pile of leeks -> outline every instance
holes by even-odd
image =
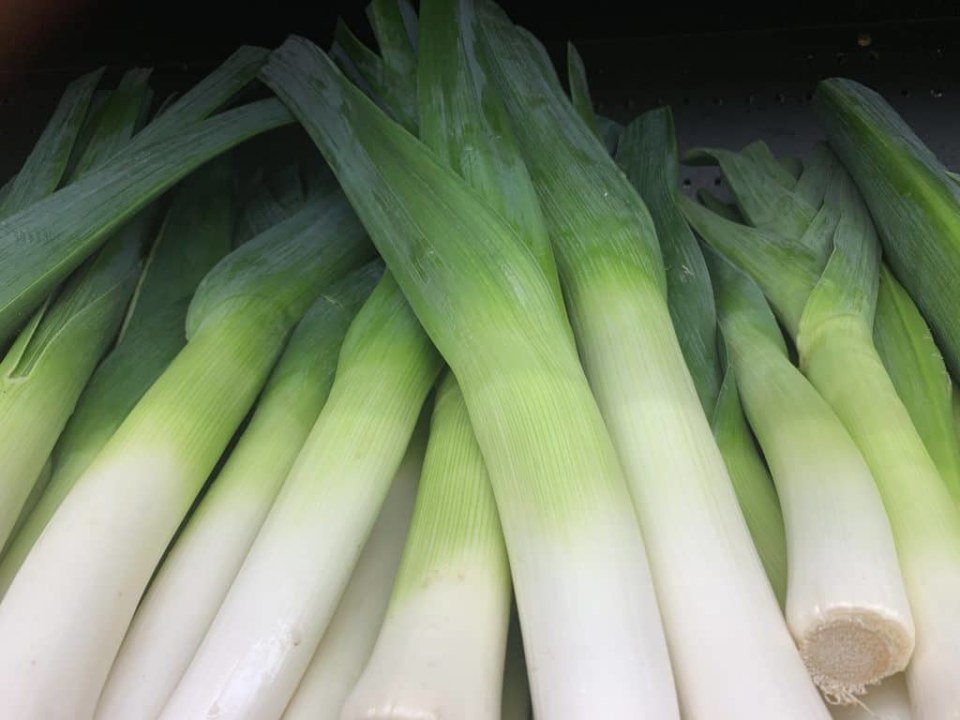
[[[582,57],[569,45],[565,89],[541,43],[487,0],[373,0],[368,11],[375,49],[341,23],[329,51],[295,35],[274,51],[245,47],[175,100],[153,98],[149,70],[134,68],[113,84],[96,71],[71,83],[22,167],[0,193],[0,717],[27,720],[567,719],[960,718],[960,395],[960,184],[878,94],[848,79],[823,80],[814,98],[824,136],[803,158],[777,157],[765,143],[680,152],[670,108],[653,108],[624,125],[594,113]],[[679,193],[680,163],[718,165],[727,195]]]

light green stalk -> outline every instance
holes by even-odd
[[[90,716],[135,607],[164,550],[260,390],[291,329],[325,286],[371,255],[361,227],[342,196],[332,196],[307,206],[303,211],[227,256],[204,278],[192,300],[186,322],[188,343],[140,400],[61,505],[24,562],[0,606],[0,624],[6,639],[0,651],[0,671],[11,684],[0,698],[0,715],[22,718]]]
[[[258,63],[246,60],[243,73],[230,72],[228,83],[216,72],[210,77],[218,82],[200,83],[140,133],[129,145],[94,172],[0,221],[0,343],[12,333],[58,284],[116,230],[168,188],[204,162],[252,136],[290,122],[290,115],[274,100],[252,103],[200,121],[248,80]],[[236,65],[228,60],[224,67]]]
[[[869,214],[853,183],[826,148],[820,147],[798,181],[793,202],[807,207],[814,217],[808,228],[791,238],[785,232],[794,227],[796,218],[783,217],[787,227],[780,227],[772,216],[767,230],[732,223],[687,200],[681,204],[690,222],[704,239],[749,274],[760,285],[773,308],[793,338],[799,354],[801,369],[837,414],[859,446],[879,488],[894,532],[902,571],[916,626],[916,648],[907,672],[916,711],[921,720],[948,717],[960,707],[958,687],[952,678],[960,664],[960,633],[945,629],[960,627],[960,513],[882,363],[872,340],[880,264],[880,246]],[[725,164],[720,163],[732,186],[744,187],[748,197],[771,185],[747,159]]]
[[[733,370],[728,368],[725,372],[716,406],[711,416],[711,426],[731,479],[740,507],[769,580],[781,607],[785,606],[788,571],[785,530],[779,499],[771,477],[744,416]]]
[[[283,720],[314,720],[319,717],[338,717],[350,692],[360,675],[373,649],[385,615],[414,510],[426,443],[426,423],[421,419],[420,426],[416,429],[378,517],[323,637],[283,715]]]
[[[960,374],[960,282],[960,187],[943,165],[879,94],[851,80],[832,78],[818,84],[814,105],[831,145],[854,177],[876,223],[886,260],[917,304],[930,324],[949,368],[956,375]]]
[[[667,306],[667,285],[653,221],[641,199],[565,98],[545,51],[530,34],[516,28],[490,4],[484,2],[481,28],[497,68],[494,75],[504,97],[546,216],[585,369],[625,469],[649,557],[683,714],[695,717],[828,717],[795,647],[760,562],[680,348]],[[737,674],[727,674],[731,649],[736,649]],[[703,652],[704,647],[724,647],[721,656]]]
[[[960,446],[952,410],[953,384],[940,352],[925,321],[913,301],[888,268],[884,265],[881,269],[876,317],[873,335],[877,350],[892,381],[930,455],[954,498],[960,503]]]
[[[408,307],[392,276],[387,272],[353,321],[341,350],[336,376],[329,396],[203,642],[160,715],[165,720],[204,718],[221,709],[242,717],[278,718],[291,698],[323,636],[379,512],[411,438],[424,401],[439,372],[442,361]],[[275,652],[263,653],[261,648],[275,648]]]
[[[457,375],[492,484],[506,540],[527,646],[538,713],[554,718],[630,715],[643,706],[669,708],[673,701],[668,663],[645,565],[643,547],[614,450],[579,363],[554,292],[534,256],[508,224],[470,191],[462,179],[436,162],[431,152],[391,121],[341,75],[325,53],[301,38],[292,38],[276,52],[261,75],[302,121],[331,165],[420,321]]]
[[[358,270],[326,290],[299,322],[265,387],[249,423],[224,466],[196,508],[155,576],[130,625],[99,701],[96,718],[156,717],[193,657],[225,597],[276,496],[330,393],[340,348],[350,322],[382,273],[382,265],[377,263]]]
[[[0,203],[0,217],[6,217],[19,211],[54,192],[61,181],[91,104],[95,89],[103,74],[102,69],[75,79],[66,89],[46,126],[23,166],[6,187],[3,199]]]
[[[499,718],[504,659],[511,598],[510,571],[496,507],[481,452],[477,445],[459,386],[452,374],[447,373],[438,390],[413,522],[381,632],[368,663],[343,709],[347,718],[404,718],[420,716],[431,709],[445,717],[470,718]],[[429,38],[428,26],[423,27],[424,42]]]
[[[0,595],[6,590],[30,549],[72,487],[146,391],[186,343],[184,324],[190,299],[200,280],[229,249],[232,206],[230,192],[232,163],[216,160],[188,178],[177,192],[148,257],[116,345],[92,375],[53,452],[54,468],[49,488],[12,542],[0,565]]]
[[[52,471],[52,460],[48,458],[43,467],[37,479],[34,483],[12,530],[10,536],[6,545],[0,553],[0,563],[21,529],[40,500],[49,483]]]

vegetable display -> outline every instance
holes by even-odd
[[[584,57],[569,43],[559,73],[543,44],[488,0],[372,0],[367,12],[374,46],[340,21],[328,50],[295,33],[274,50],[243,46],[197,85],[174,98],[154,98],[150,69],[132,68],[107,89],[101,69],[70,82],[18,172],[0,190],[0,717],[21,720],[592,720],[599,717],[668,720],[960,720],[960,242],[960,184],[879,94],[851,79],[831,77],[811,88],[823,138],[801,157],[779,156],[761,139],[741,148],[687,148],[669,107],[613,119],[595,113]],[[719,192],[685,193],[678,178],[681,163],[719,168]]]

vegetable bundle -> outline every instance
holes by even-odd
[[[273,51],[244,47],[188,93],[155,109],[147,70],[133,69],[110,91],[96,72],[71,83],[27,160],[0,197],[0,655],[0,718],[42,719],[517,718],[818,718],[867,716],[960,719],[960,435],[951,372],[960,372],[960,330],[952,313],[960,283],[960,197],[955,179],[877,94],[849,80],[824,80],[815,97],[826,138],[803,158],[777,158],[767,145],[696,149],[680,158],[671,111],[653,108],[624,126],[593,113],[583,60],[568,47],[568,96],[542,44],[487,0],[373,0],[369,12],[376,50],[341,23],[329,52],[296,35]],[[678,162],[718,165],[733,199],[679,194]],[[249,89],[274,97],[243,104]]]

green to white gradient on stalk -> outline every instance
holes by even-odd
[[[440,166],[417,140],[397,127],[343,77],[323,52],[301,38],[292,38],[276,52],[261,75],[305,125],[333,169],[415,313],[456,374],[491,481],[507,545],[528,655],[534,701],[539,713],[559,719],[635,713],[638,708],[657,708],[663,717],[677,716],[670,671],[639,532],[615,453],[569,337],[569,326],[537,261],[509,225],[482,203],[455,174]]]

